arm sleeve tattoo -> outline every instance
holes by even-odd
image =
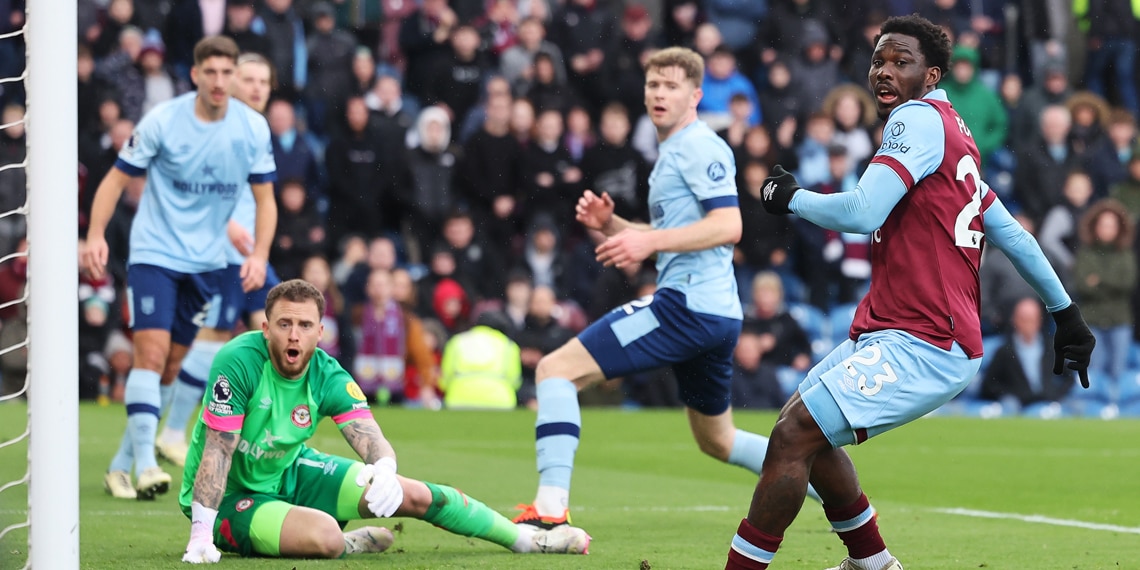
[[[343,427],[341,431],[345,439],[366,463],[374,463],[383,457],[395,457],[395,451],[383,435],[381,429],[373,418],[355,420]]]
[[[209,428],[207,432],[205,445],[195,481],[193,493],[193,500],[211,509],[217,509],[224,495],[233,453],[237,445],[239,434],[219,431]]]

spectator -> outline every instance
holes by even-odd
[[[502,331],[516,341],[520,332],[524,329],[529,311],[531,298],[533,293],[533,283],[529,273],[524,269],[515,268],[509,272],[505,288],[504,302],[501,307],[501,311],[508,321],[510,325],[509,329]]]
[[[405,87],[408,92],[418,97],[425,95],[427,86],[430,82],[433,62],[448,52],[448,42],[453,31],[460,22],[457,15],[448,5],[448,0],[423,0],[420,9],[405,18],[402,23],[399,32],[399,46],[406,59]]]
[[[1077,91],[1064,103],[1072,115],[1072,124],[1069,136],[1074,151],[1082,161],[1086,160],[1089,153],[1102,144],[1106,137],[1105,130],[1109,114],[1110,107],[1104,99],[1097,95],[1087,91]]]
[[[0,133],[0,167],[10,167],[0,170],[0,213],[10,212],[25,205],[27,194],[27,176],[25,168],[13,168],[9,166],[21,164],[25,160],[27,149],[24,123],[25,109],[19,104],[9,104],[0,113],[0,124],[11,125]],[[24,215],[10,215],[0,219],[0,257],[12,253],[26,231],[26,221]]]
[[[469,325],[470,310],[471,306],[469,297],[463,286],[453,278],[447,277],[440,280],[432,293],[431,300],[433,310],[435,315],[443,326],[448,335],[454,335],[467,329]]]
[[[827,2],[820,0],[772,0],[769,12],[763,21],[752,51],[759,54],[759,65],[767,66],[777,59],[788,61],[797,56],[803,47],[812,41],[823,41],[824,52],[835,52],[838,56],[838,28],[831,19],[831,11]],[[828,90],[820,91],[820,96]]]
[[[1039,79],[1025,91],[1017,110],[1012,117],[1010,127],[1010,142],[1014,150],[1019,150],[1025,141],[1033,141],[1040,128],[1040,119],[1046,106],[1062,105],[1072,94],[1064,61],[1057,58],[1050,58],[1043,62]]]
[[[477,300],[499,298],[503,290],[503,280],[502,269],[508,256],[504,247],[489,242],[481,232],[468,211],[457,209],[451,212],[444,221],[442,229],[443,243],[451,252],[456,264],[456,273],[462,276],[468,292],[473,293]]]
[[[317,346],[343,364],[351,361],[346,357],[353,351],[342,348],[351,348],[355,344],[352,340],[350,322],[345,318],[347,314],[345,300],[333,276],[327,259],[320,255],[314,255],[305,260],[301,271],[300,278],[310,283],[324,294],[325,302],[325,311],[321,318],[323,333]]]
[[[333,279],[342,289],[350,281],[359,266],[366,265],[369,257],[369,248],[365,239],[360,234],[353,234],[345,237],[338,242],[338,257],[332,266]]]
[[[513,85],[518,85],[532,80],[534,58],[539,53],[546,53],[551,61],[556,82],[563,85],[566,81],[566,70],[561,51],[558,46],[546,39],[546,26],[540,19],[529,17],[520,22],[518,30],[518,42],[503,53],[499,61],[499,71]]]
[[[959,44],[953,51],[950,61],[951,71],[939,86],[946,91],[948,99],[969,128],[984,166],[990,161],[993,152],[1004,145],[1008,131],[1008,117],[998,94],[983,83],[978,76],[980,57],[977,49]]]
[[[276,95],[289,100],[295,100],[303,93],[308,79],[308,52],[303,21],[292,0],[264,0],[255,25],[255,31],[262,31],[268,42],[269,52],[267,56],[276,70],[277,82]]]
[[[598,39],[615,37],[614,24],[616,19],[607,7],[594,0],[566,0],[555,16],[550,32],[554,42],[561,48],[569,68],[569,83],[578,88],[595,109],[605,98],[606,89],[603,83],[604,78],[601,72],[606,62],[607,54],[604,46]]]
[[[427,386],[435,386],[434,361],[423,339],[422,323],[404,310],[392,297],[392,275],[387,269],[376,269],[369,275],[367,289],[368,300],[359,323],[359,338],[354,364],[354,378],[368,397],[383,405],[390,403],[401,403],[405,400],[404,385],[406,365],[415,367]]]
[[[532,276],[535,287],[549,287],[559,295],[565,296],[568,288],[566,282],[568,275],[565,254],[561,248],[560,238],[564,233],[549,216],[539,215],[531,221],[531,229],[527,236],[523,258]]]
[[[698,113],[716,131],[728,125],[731,118],[729,110],[730,102],[735,94],[744,94],[752,105],[752,112],[748,118],[748,126],[760,125],[761,118],[761,108],[755,89],[743,74],[737,69],[735,56],[728,48],[721,46],[716,49],[708,60],[702,85],[703,96],[698,104]]]
[[[481,42],[491,57],[497,60],[509,49],[518,43],[518,28],[520,21],[520,15],[516,0],[490,0],[486,13],[479,17],[468,21],[473,22],[478,31],[481,38]]]
[[[644,70],[643,65],[652,50],[659,48],[658,38],[652,32],[654,23],[646,7],[642,3],[634,2],[625,6],[620,22],[620,34],[611,41],[602,70],[605,88],[606,100],[620,102],[628,109],[637,110],[644,109]]]
[[[97,155],[91,156],[81,156],[81,161],[87,169],[87,175],[81,192],[80,207],[81,226],[85,228],[87,219],[90,214],[92,203],[98,184],[118,159],[118,155],[131,136],[134,128],[134,123],[125,119],[121,119],[109,130],[110,146],[105,149],[98,147],[89,148],[89,152],[99,151]],[[14,194],[3,190],[5,174],[0,173],[0,196],[8,196],[19,197],[23,194]],[[0,164],[6,163],[10,159],[3,150],[0,150]],[[4,235],[3,224],[8,223],[6,219],[0,222],[0,236]],[[19,228],[18,233],[23,234],[24,230]],[[4,207],[0,199],[0,208]],[[0,149],[5,148],[0,143]],[[1,118],[0,122],[7,122]],[[23,172],[17,168],[17,172]]]
[[[449,339],[444,347],[439,386],[445,392],[444,405],[449,409],[509,410],[516,407],[518,400],[516,392],[522,385],[520,370],[520,347],[506,335],[504,330],[508,325],[499,313],[487,312],[480,315],[474,327]]]
[[[454,282],[459,288],[459,293],[453,290],[447,291],[453,296],[458,296],[462,293],[461,305],[467,304],[470,311],[470,293],[474,288],[469,278],[457,270],[458,265],[453,252],[444,242],[440,241],[433,245],[428,252],[427,265],[428,272],[417,280],[417,290],[416,294],[418,305],[415,313],[425,319],[431,318],[442,321],[441,316],[437,311],[435,294],[441,283],[446,280]],[[443,323],[449,332],[456,326],[460,326],[465,323]],[[453,319],[460,315],[461,311],[454,311]]]
[[[452,33],[450,39],[450,49],[439,56],[431,67],[430,76],[424,87],[423,100],[429,104],[441,106],[447,110],[455,123],[460,124],[480,98],[480,90],[491,64],[479,49],[480,39],[477,30],[469,25],[459,25]]]
[[[160,103],[170,100],[176,95],[186,90],[184,85],[176,85],[173,75],[166,67],[164,62],[165,50],[161,42],[151,42],[143,44],[139,57],[139,66],[143,76],[145,96],[142,105],[142,111],[144,115]]]
[[[558,348],[574,336],[572,332],[558,323],[554,313],[558,307],[555,291],[548,286],[537,285],[533,288],[523,330],[516,336],[521,355],[523,386],[520,392],[520,400],[525,404],[529,405],[535,397],[535,371],[540,359]]]
[[[834,141],[835,125],[830,116],[818,111],[808,119],[806,127],[806,136],[801,144],[796,147],[796,154],[799,162],[796,177],[805,189],[831,179],[828,150]]]
[[[1088,47],[1085,71],[1085,83],[1091,91],[1105,98],[1109,97],[1107,86],[1110,68],[1113,72],[1112,79],[1119,96],[1113,99],[1135,116],[1140,116],[1140,100],[1137,95],[1135,69],[1137,43],[1136,38],[1140,25],[1137,21],[1140,15],[1129,0],[1090,0],[1086,2],[1074,2],[1074,12],[1081,26],[1085,30]]]
[[[1134,223],[1140,221],[1140,148],[1133,148],[1130,158],[1127,164],[1127,175],[1125,179],[1113,185],[1110,189],[1109,196],[1121,202],[1130,213]]]
[[[824,100],[822,108],[823,112],[831,117],[835,124],[835,131],[832,142],[845,147],[848,159],[852,167],[863,163],[871,158],[877,149],[872,144],[869,129],[876,121],[877,116],[874,103],[865,89],[853,84],[844,84],[833,89]]]
[[[227,0],[226,5],[226,20],[224,34],[233,39],[238,46],[241,53],[256,53],[269,58],[270,48],[268,39],[262,34],[253,31],[252,27],[257,16],[253,0]]]
[[[516,140],[520,148],[525,148],[530,142],[536,118],[534,105],[527,98],[519,97],[512,102],[510,114],[509,127],[510,133]]]
[[[98,37],[90,45],[91,51],[96,59],[105,58],[118,48],[122,31],[129,26],[138,27],[138,23],[134,15],[134,4],[132,0],[111,0],[107,5],[105,17],[101,23]]]
[[[600,140],[597,145],[586,150],[580,163],[583,177],[582,185],[598,194],[608,193],[614,203],[614,213],[625,219],[642,219],[646,215],[648,203],[648,179],[650,167],[641,155],[628,144],[630,121],[627,110],[621,103],[613,102],[603,109],[600,121]]]
[[[355,264],[343,284],[342,288],[347,306],[352,313],[353,320],[358,320],[358,313],[360,306],[367,301],[367,283],[370,276],[374,271],[381,269],[393,272],[398,266],[398,256],[395,244],[390,237],[380,236],[369,240],[366,251],[366,256]]]
[[[138,65],[143,45],[143,33],[137,28],[129,25],[120,32],[118,48],[106,58],[96,61],[95,75],[114,89],[117,94],[117,101],[123,116],[137,123],[141,117],[146,96],[146,88],[144,79]]]
[[[1023,146],[1020,152],[1014,178],[1014,194],[1017,202],[1039,227],[1047,212],[1053,207],[1062,203],[1062,189],[1067,173],[1078,166],[1078,160],[1070,145],[1068,138],[1071,125],[1071,116],[1067,109],[1058,105],[1051,105],[1044,108],[1040,117],[1040,127],[1032,142]]]
[[[708,22],[704,22],[699,25],[694,32],[693,45],[693,49],[706,60],[712,55],[713,51],[723,43],[723,38],[719,30],[716,25]]]
[[[745,312],[747,323],[760,337],[759,347],[764,364],[789,367],[801,373],[806,373],[812,364],[811,341],[801,326],[787,311],[784,301],[784,291],[781,278],[773,272],[765,271],[756,275],[752,282],[752,303]]]
[[[1066,43],[1072,26],[1071,3],[1048,0],[1023,0],[1021,4],[1023,9],[1019,11],[1019,20],[1024,38],[1024,45],[1028,46],[1029,64],[1028,69],[1034,84],[1040,84],[1048,77],[1050,66],[1059,63],[1063,74],[1067,51]]]
[[[193,55],[194,46],[205,37],[219,34],[224,30],[225,16],[225,2],[199,2],[199,0],[176,0],[166,17],[162,36],[167,48],[167,60],[173,67],[179,80],[190,81],[190,69],[194,62]]]
[[[426,247],[441,234],[445,217],[457,199],[454,186],[455,168],[460,156],[461,149],[451,144],[451,125],[447,112],[443,108],[433,106],[424,109],[417,120],[416,127],[418,145],[404,152],[404,158],[397,167],[398,177],[395,186],[396,197],[401,202],[401,210],[407,213],[403,220],[401,229],[405,245],[409,250],[411,260],[415,263],[422,263]]]
[[[408,131],[412,128],[417,119],[418,107],[414,105],[409,105],[400,85],[399,79],[391,75],[381,75],[370,90],[364,96],[365,102],[370,111],[370,123],[382,148],[395,152],[405,146]]]
[[[697,28],[704,20],[701,3],[695,0],[665,0],[664,5],[665,18],[664,25],[664,45],[692,47]]]
[[[815,20],[804,21],[801,49],[787,60],[796,94],[801,100],[805,112],[813,113],[821,109],[824,96],[840,83],[840,75],[838,59],[840,52],[839,48],[831,43],[831,37],[823,24]]]
[[[639,289],[646,280],[646,276],[656,276],[651,264],[643,262],[624,264],[620,267],[605,267],[601,271],[592,290],[592,298],[587,306],[589,320],[592,322],[600,318],[611,310],[639,297]]]
[[[301,181],[293,179],[284,181],[279,196],[278,223],[270,258],[273,266],[282,279],[287,280],[299,275],[304,260],[322,251],[324,247],[325,231],[314,205],[308,201],[306,189]]]
[[[718,28],[723,36],[725,46],[734,51],[739,51],[748,47],[755,39],[759,25],[763,22],[768,11],[768,2],[751,0],[710,0],[706,3],[707,19]]]
[[[489,99],[485,104],[486,117],[482,129],[473,135],[464,145],[463,159],[459,162],[457,183],[461,199],[483,223],[488,239],[496,243],[508,243],[513,237],[518,225],[518,190],[520,185],[517,177],[520,169],[520,150],[517,142],[511,135],[509,128],[511,98],[499,96]]]
[[[107,406],[112,402],[121,403],[123,399],[127,375],[132,367],[133,359],[133,343],[121,330],[115,330],[110,333],[103,351],[103,359],[106,364],[106,372],[100,377],[96,401],[101,406]]]
[[[526,83],[517,87],[516,91],[524,94],[534,105],[536,112],[548,110],[554,110],[564,112],[579,99],[578,94],[572,86],[565,82],[558,79],[551,56],[544,52],[540,52],[534,56],[532,78]]]
[[[80,399],[95,399],[99,392],[100,379],[106,374],[108,368],[104,355],[104,349],[109,339],[109,335],[121,325],[119,317],[122,311],[113,277],[108,273],[97,279],[84,275],[79,276],[78,296],[79,320],[78,337],[79,379],[78,386]]]
[[[732,148],[737,149],[743,146],[745,136],[751,127],[749,118],[753,115],[755,105],[742,93],[736,93],[731,96],[728,107],[728,122],[726,126],[718,130],[717,134]]]
[[[792,145],[796,125],[794,120],[789,120],[781,126],[779,133],[781,137],[785,137],[787,144],[783,142],[774,142],[767,128],[762,125],[749,129],[745,135],[742,146],[733,147],[735,161],[739,165],[754,161],[759,162],[770,168],[779,163],[792,171],[799,169],[799,160]],[[743,169],[738,168],[738,187],[742,187],[745,182],[743,178]]]
[[[98,110],[99,104],[107,95],[107,91],[111,88],[102,79],[95,76],[95,64],[90,48],[81,42],[77,49],[77,89],[78,111],[77,122],[79,130],[82,133],[98,124]]]
[[[1110,187],[1128,178],[1128,164],[1133,156],[1133,148],[1136,143],[1136,124],[1131,114],[1124,110],[1118,108],[1110,111],[1108,121],[1106,137],[1086,154],[1084,160],[1085,168],[1093,179],[1094,196],[1103,197],[1108,195]]]
[[[778,272],[788,272],[788,253],[791,249],[794,235],[791,222],[787,217],[769,215],[762,207],[762,193],[765,180],[770,172],[768,166],[760,161],[753,160],[743,164],[742,170],[744,183],[739,186],[739,201],[742,218],[752,222],[743,225],[740,242],[736,245],[735,266],[741,293],[749,290],[742,286],[751,282],[753,275],[760,271],[771,270]]]
[[[1067,289],[1072,290],[1073,284],[1071,280],[1076,251],[1079,244],[1079,222],[1088,207],[1092,194],[1092,185],[1088,173],[1075,169],[1066,175],[1063,191],[1064,201],[1049,211],[1041,225],[1038,240],[1043,250]]]
[[[777,377],[776,368],[763,361],[765,344],[771,335],[762,335],[746,320],[733,353],[732,398],[732,406],[736,409],[763,410],[772,410],[779,409],[787,399]]]
[[[580,165],[585,152],[596,144],[596,140],[590,115],[586,108],[580,105],[574,105],[567,111],[565,119],[565,133],[562,138],[562,145],[568,152],[572,162],[576,165]]]
[[[1024,298],[1037,296],[1035,291],[1019,274],[1017,269],[1005,255],[995,248],[986,248],[983,253],[979,274],[981,290],[981,319],[983,336],[1008,333],[1012,324],[1008,321],[1017,303]],[[1036,229],[1032,220],[1023,213],[1015,213],[1014,217],[1030,235],[1036,235]]]
[[[1123,382],[1128,353],[1131,343],[1134,322],[1130,298],[1137,285],[1137,267],[1136,254],[1132,249],[1134,225],[1131,216],[1122,204],[1111,198],[1094,203],[1081,218],[1079,231],[1081,244],[1075,255],[1074,277],[1076,291],[1088,323],[1097,340],[1097,348],[1089,368],[1102,371],[1116,382]]]
[[[1015,305],[1010,320],[1013,328],[1008,334],[1005,342],[995,353],[989,367],[985,370],[979,394],[981,399],[1001,402],[1014,410],[1024,408],[1037,403],[1059,402],[1067,396],[1073,385],[1072,374],[1067,370],[1061,377],[1053,374],[1054,355],[1052,338],[1043,328],[1043,316],[1040,302],[1035,298],[1023,298]]]
[[[768,67],[767,78],[768,87],[760,92],[759,98],[764,124],[770,133],[780,133],[781,145],[791,148],[792,143],[792,136],[796,133],[798,121],[804,117],[805,106],[803,101],[798,98],[798,93],[792,82],[792,76],[788,66],[784,61],[776,60]]]
[[[311,7],[312,27],[306,41],[309,75],[304,90],[307,124],[310,131],[318,137],[326,136],[328,118],[339,116],[339,105],[348,98],[352,83],[351,72],[357,39],[351,34],[335,27],[335,13],[331,4],[321,1]]]
[[[567,149],[562,145],[563,129],[563,120],[561,112],[547,109],[538,115],[531,144],[522,151],[520,158],[521,173],[520,178],[523,206],[529,216],[545,215],[551,218],[559,231],[564,234],[569,228],[571,211],[565,206],[572,203],[581,191],[582,171],[574,163]]]
[[[350,91],[350,96],[363,96],[373,89],[377,80],[377,70],[376,61],[374,56],[369,48],[362,46],[358,46],[354,53],[352,61],[352,79]]]
[[[799,240],[798,246],[800,270],[810,292],[810,302],[821,310],[828,311],[834,303],[845,304],[858,300],[870,275],[869,251],[870,247],[870,236],[865,234],[843,233],[818,227],[798,218],[794,223]],[[826,149],[828,165],[828,179],[811,188],[816,192],[827,194],[853,191],[859,181],[852,170],[844,146],[832,144]]]
[[[326,150],[326,160],[329,177],[329,199],[328,232],[333,244],[346,235],[357,233],[368,236],[376,235],[386,228],[382,224],[381,200],[387,188],[381,186],[381,151],[368,127],[368,110],[360,96],[348,100],[346,111],[347,132],[334,138]]]
[[[294,106],[288,100],[276,99],[270,102],[267,113],[267,118],[270,129],[275,163],[277,164],[278,176],[275,190],[280,196],[282,180],[300,180],[309,194],[308,201],[313,203],[321,213],[328,211],[327,197],[320,184],[317,153],[304,135],[298,132]]]

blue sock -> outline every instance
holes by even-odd
[[[178,436],[184,441],[186,428],[191,416],[201,402],[210,368],[214,357],[224,343],[208,341],[195,341],[182,364],[182,368],[174,385],[173,398],[166,421],[166,430],[162,433],[165,441],[168,429],[173,437]]]
[[[162,402],[160,386],[161,378],[158,372],[135,368],[128,374],[125,391],[125,400],[128,416],[127,429],[131,440],[137,473],[149,468],[157,466],[154,447],[160,409]]]
[[[743,467],[759,475],[767,452],[768,438],[757,434],[737,429],[734,436],[733,446],[728,459],[728,463]],[[809,484],[807,491],[808,496],[817,501],[822,503],[821,499],[813,487]]]
[[[160,409],[159,418],[164,417],[171,406],[172,397],[174,393],[175,384],[166,385],[160,384],[160,400],[161,404]]]
[[[569,490],[575,453],[579,442],[581,420],[576,386],[568,380],[560,378],[552,378],[539,383],[536,391],[538,406],[538,414],[536,424],[537,467],[540,474],[540,486],[554,487]]]
[[[119,448],[112,460],[109,469],[111,471],[124,471],[130,474],[134,461],[134,455],[129,430],[125,430],[121,440]]]

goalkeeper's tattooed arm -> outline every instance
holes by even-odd
[[[364,418],[355,420],[345,425],[342,429],[342,435],[350,445],[359,455],[365,463],[371,464],[376,462],[383,457],[395,458],[395,451],[383,434],[377,422],[372,418]]]
[[[210,509],[217,509],[224,495],[233,454],[238,442],[238,434],[218,431],[207,427],[206,441],[197,473],[193,493],[193,500]]]

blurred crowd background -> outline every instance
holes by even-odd
[[[607,310],[654,291],[654,266],[602,268],[591,252],[600,239],[573,222],[573,204],[584,189],[610,193],[625,218],[646,218],[647,177],[656,157],[655,130],[644,114],[642,64],[653,50],[670,45],[690,46],[707,58],[700,114],[735,151],[744,233],[734,260],[747,317],[736,355],[736,407],[778,408],[812,364],[845,337],[855,305],[869,284],[868,236],[833,233],[793,218],[768,216],[759,205],[760,186],[772,166],[780,162],[814,192],[849,192],[883,137],[865,81],[874,37],[886,17],[916,12],[943,26],[956,47],[942,86],[974,135],[990,186],[1038,240],[1098,336],[1090,391],[1074,390],[1072,377],[1052,375],[1051,319],[1002,253],[987,248],[981,272],[986,358],[977,381],[942,413],[1101,416],[1140,414],[1136,219],[1140,212],[1140,154],[1136,134],[1139,0],[78,0],[79,181],[80,237],[95,189],[141,116],[156,105],[190,89],[191,47],[205,35],[226,34],[245,51],[262,53],[276,66],[276,88],[267,112],[278,171],[279,220],[271,261],[282,278],[303,277],[325,290],[330,301],[322,347],[341,360],[378,403],[421,405],[439,392],[495,394],[480,406],[530,405],[536,361]],[[128,231],[142,188],[137,182],[123,197],[108,233],[113,269],[104,281],[79,277],[81,395],[108,403],[118,398],[132,354],[123,308]],[[611,381],[582,395],[583,403],[635,407],[678,406],[671,373],[665,369]],[[21,206],[26,195],[23,169],[0,171],[0,212]],[[0,300],[20,297],[27,263],[19,257],[0,266]],[[8,346],[26,334],[22,304],[0,309],[0,345]],[[20,83],[0,84],[1,125],[19,121],[25,96]],[[0,218],[0,255],[26,248],[22,216]],[[0,76],[18,76],[24,68],[22,39],[0,40]],[[0,133],[0,164],[20,163],[26,152],[21,126]],[[27,365],[22,350],[0,356],[4,391],[21,386]],[[23,26],[24,0],[0,0],[0,35]],[[484,382],[475,390],[457,388],[473,376]]]

